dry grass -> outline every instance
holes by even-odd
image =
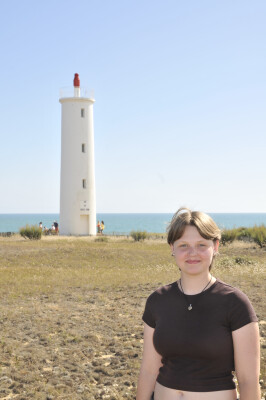
[[[63,399],[134,399],[136,385],[142,350],[142,325],[141,316],[147,295],[160,285],[176,280],[178,276],[177,268],[174,264],[167,245],[160,235],[142,243],[137,243],[126,237],[118,238],[108,238],[107,242],[96,242],[94,238],[76,238],[48,237],[36,242],[30,242],[17,236],[10,238],[0,238],[0,270],[1,274],[0,297],[0,320],[1,332],[0,347],[1,357],[0,380],[0,399],[34,400]],[[250,298],[259,317],[262,340],[262,373],[265,377],[265,339],[266,323],[263,314],[263,300],[265,300],[265,275],[266,251],[250,244],[236,242],[229,246],[221,247],[219,259],[214,270],[215,276],[243,290]]]

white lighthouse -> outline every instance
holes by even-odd
[[[74,86],[69,94],[66,90],[63,90],[59,100],[62,106],[61,133],[61,173],[60,196],[60,222],[59,226],[60,234],[65,235],[96,235],[96,210],[95,187],[94,156],[94,141],[93,108],[94,101],[93,95],[88,95],[80,86],[79,74],[75,74],[74,81]]]

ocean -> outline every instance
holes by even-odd
[[[103,220],[105,224],[105,234],[114,235],[120,235],[124,234],[127,235],[133,230],[146,230],[147,232],[162,233],[166,231],[167,226],[171,219],[173,214],[169,213],[97,213],[97,220]],[[42,221],[43,227],[51,228],[54,221],[59,222],[59,214],[0,214],[0,232],[19,232],[19,229],[27,224],[32,225],[38,224]],[[266,213],[210,213],[210,214],[220,228],[230,229],[242,226],[249,227],[256,225],[266,224]]]

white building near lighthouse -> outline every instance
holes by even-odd
[[[60,221],[59,226],[60,234],[65,235],[96,235],[96,207],[95,184],[94,159],[94,137],[93,112],[94,96],[87,93],[84,89],[80,88],[79,74],[75,74],[74,81],[74,86],[70,92],[63,89],[60,95],[60,102],[62,106],[61,133],[61,170],[60,193]]]

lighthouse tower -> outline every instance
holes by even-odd
[[[61,173],[60,196],[60,223],[59,227],[61,235],[96,235],[96,211],[95,188],[94,157],[94,140],[93,111],[94,97],[86,93],[81,95],[79,75],[75,73],[74,82],[74,86],[69,94],[67,90],[63,90],[59,100],[62,106],[61,133]]]

